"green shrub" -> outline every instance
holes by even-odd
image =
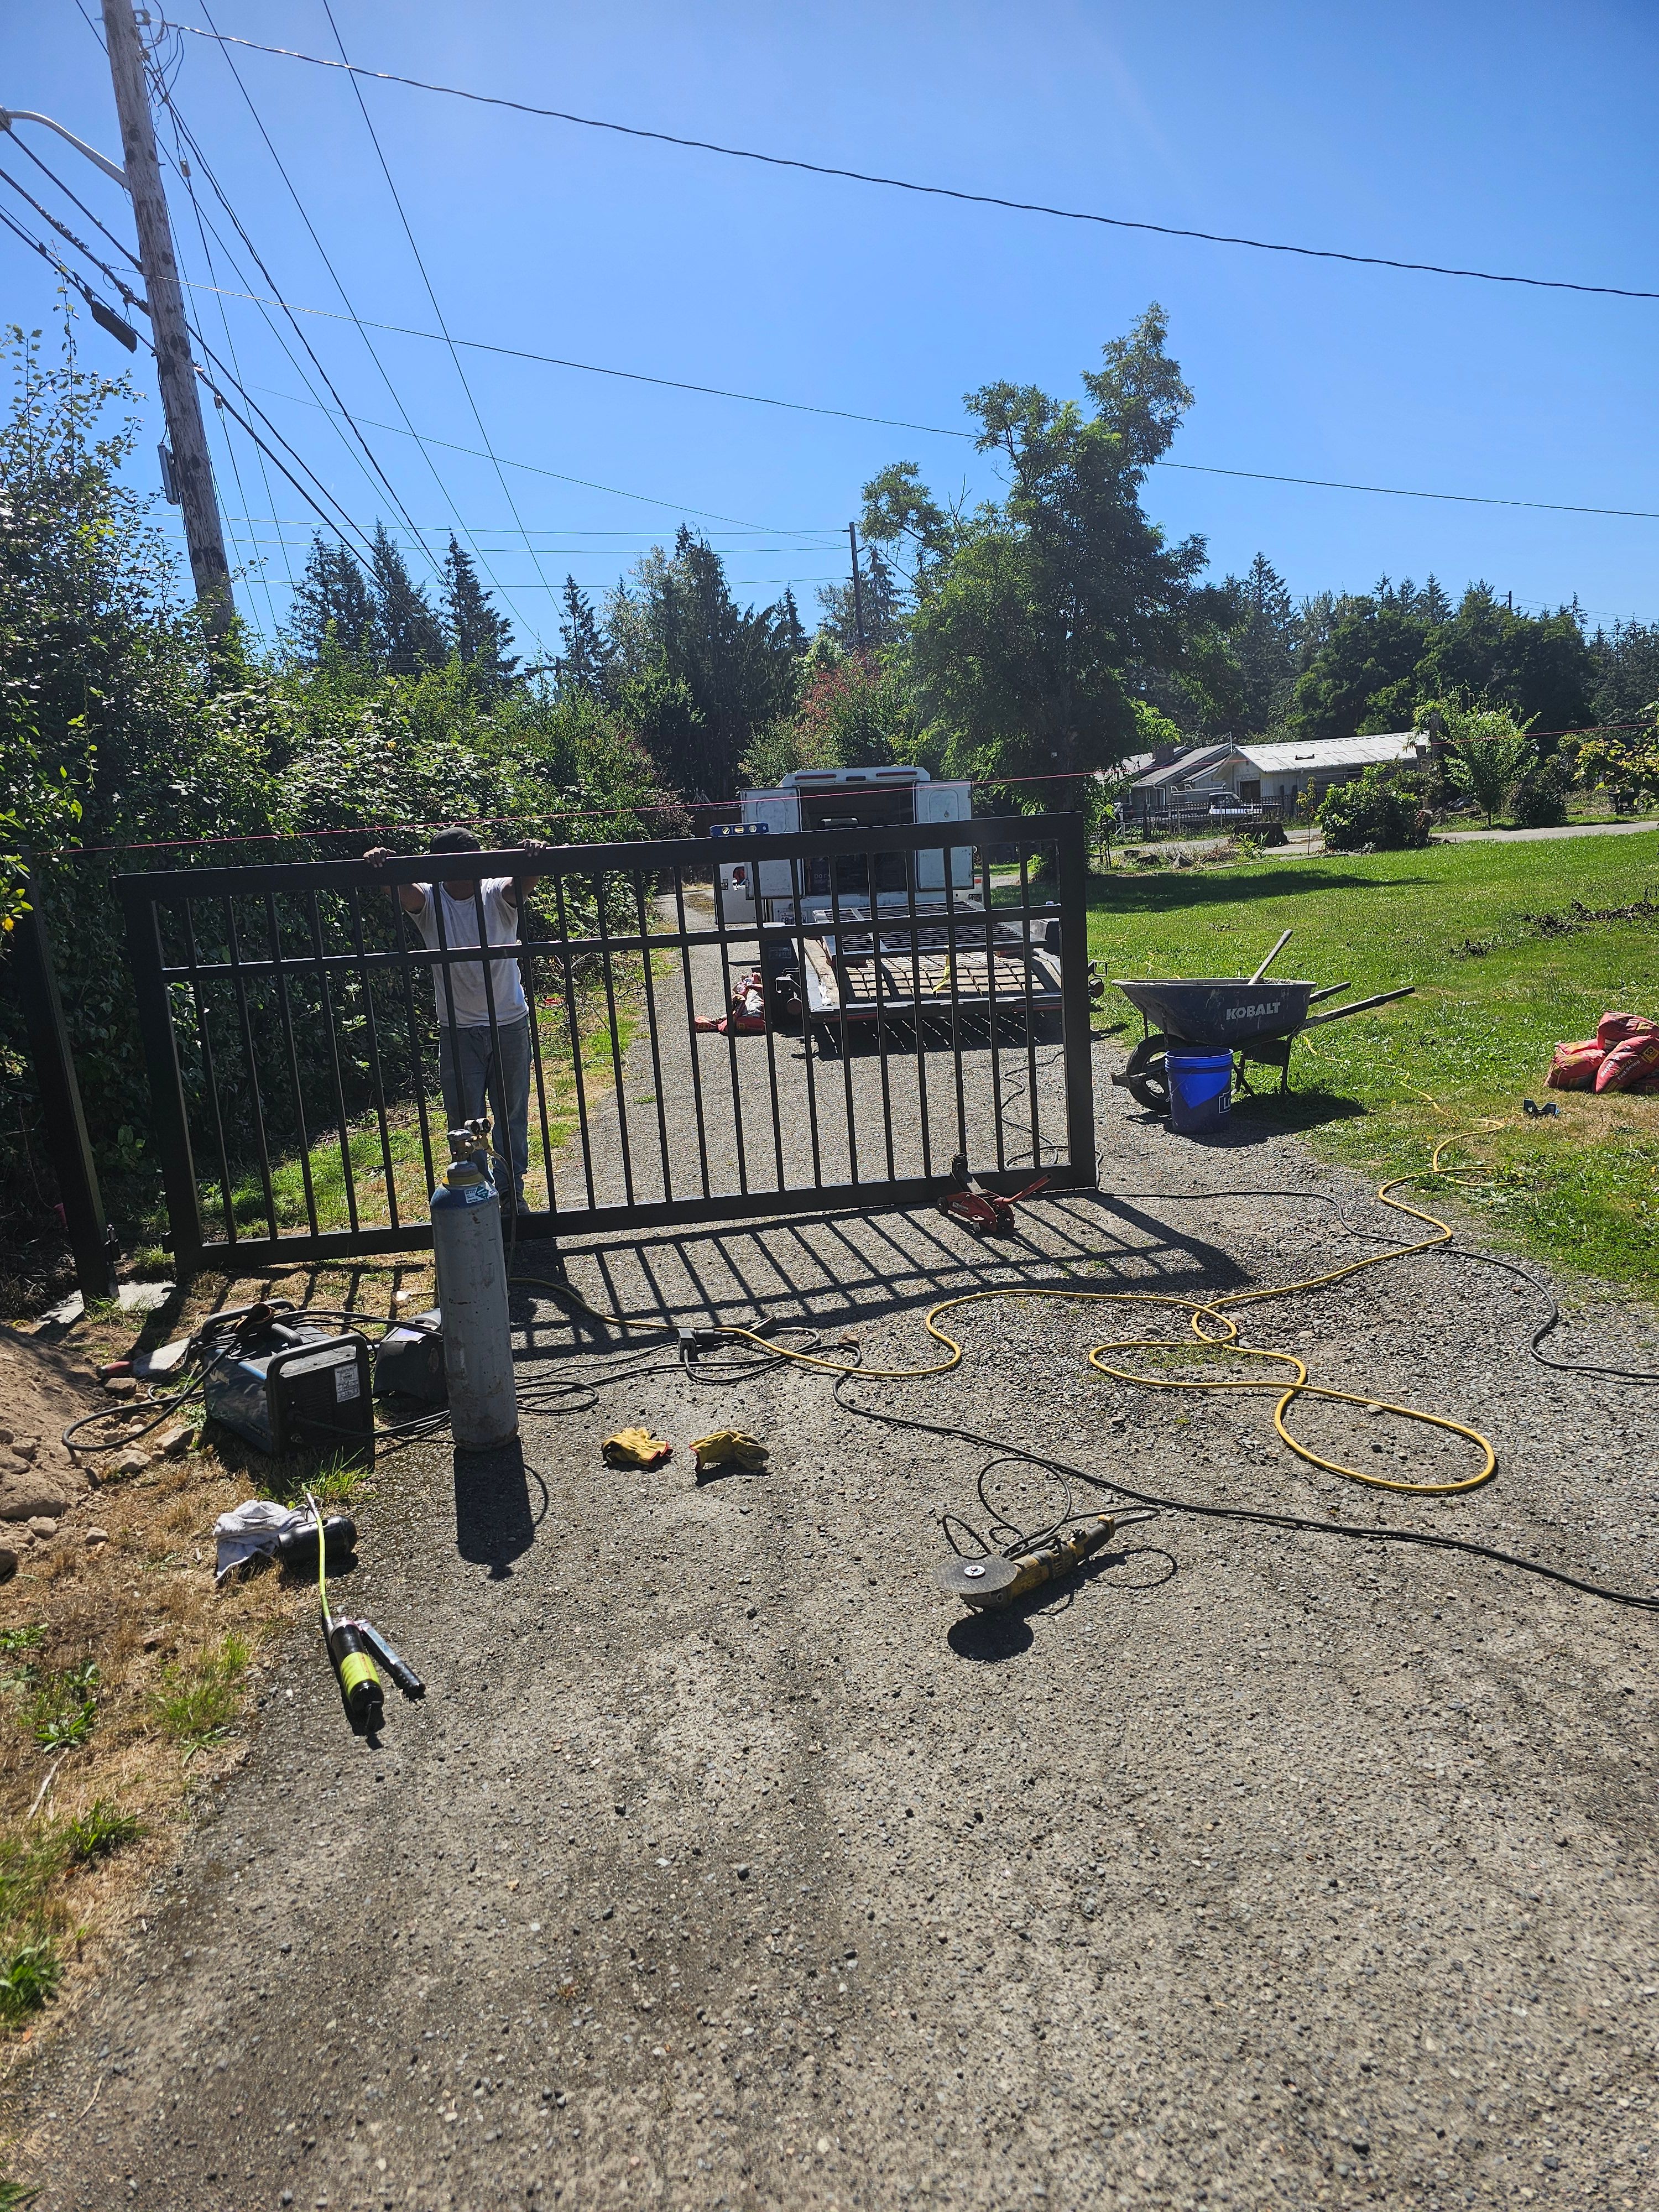
[[[1328,848],[1336,851],[1411,849],[1428,844],[1430,821],[1416,785],[1387,763],[1368,767],[1358,778],[1329,791],[1316,812]]]
[[[1568,764],[1557,756],[1539,760],[1519,777],[1509,801],[1513,819],[1522,827],[1559,826],[1567,819],[1567,799],[1572,779]]]
[[[50,1752],[63,1752],[84,1743],[95,1719],[99,1673],[94,1662],[88,1662],[74,1668],[49,1671],[38,1678],[27,1710],[27,1723],[38,1745]]]

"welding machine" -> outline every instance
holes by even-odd
[[[374,1350],[374,1364],[375,1395],[405,1395],[436,1407],[448,1401],[441,1308],[403,1320],[388,1330]]]
[[[307,1442],[361,1445],[373,1454],[374,1430],[369,1348],[362,1334],[326,1328],[301,1317],[290,1302],[277,1300],[212,1315],[199,1335],[200,1349],[208,1364],[203,1384],[205,1413],[264,1452],[276,1456]]]

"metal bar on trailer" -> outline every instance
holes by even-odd
[[[1097,1188],[1096,1124],[1090,1030],[1091,1018],[1087,972],[1087,860],[1083,818],[1073,815],[1060,817],[1054,825],[1060,923],[1061,1008],[1065,1051],[1067,1154],[1072,1177],[1081,1187]]]
[[[244,1045],[248,1093],[253,1113],[257,1152],[268,1224],[273,1239],[279,1234],[265,1128],[255,1042],[252,1031],[246,985],[238,964],[240,951],[234,908],[234,896],[227,896],[223,901],[227,927],[227,941],[235,983],[240,1023]],[[312,1223],[313,1233],[319,1224]]]
[[[368,1056],[372,1072],[388,1211],[392,1226],[398,1225],[398,1204],[389,1132],[389,1121],[380,1058],[372,981],[364,962],[364,944],[360,890],[355,885],[347,893],[348,912],[354,945],[357,954],[367,1031]]]
[[[350,1148],[350,1132],[346,1108],[331,993],[325,970],[319,975],[323,1012],[328,1041],[337,1107],[343,1186],[349,1222],[354,1234],[360,1227]],[[308,900],[308,916],[313,947],[319,957],[323,941],[318,891],[313,889]]]
[[[702,1194],[706,1199],[711,1194],[705,1114],[694,995],[686,933],[683,873],[677,864],[672,870],[678,930],[678,936],[686,1012],[688,1046],[697,1138]]]
[[[191,974],[198,1030],[202,1044],[204,1073],[211,1108],[216,1149],[220,1164],[222,1202],[228,1243],[234,1244],[237,1237],[232,1182],[209,1026],[207,1001],[199,983],[194,980],[198,957],[192,904],[186,902],[183,907],[187,956]]]
[[[308,1224],[314,1235],[319,1229],[310,1162],[310,1143],[305,1112],[302,1085],[292,1022],[285,965],[281,959],[281,938],[274,892],[267,891],[264,899],[268,938],[276,963],[280,1018],[294,1091],[300,1147],[300,1162]],[[188,904],[185,909],[187,916],[193,911]]]

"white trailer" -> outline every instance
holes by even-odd
[[[1060,969],[1055,952],[1023,922],[993,921],[987,911],[987,885],[975,882],[974,848],[969,843],[915,853],[848,854],[772,860],[765,854],[769,836],[854,828],[968,822],[972,815],[972,787],[967,781],[936,781],[919,766],[791,771],[778,788],[744,793],[741,821],[728,833],[741,843],[741,855],[720,866],[721,908],[726,927],[754,927],[769,1006],[776,1013],[797,999],[810,1022],[866,1022],[997,1006],[1010,1013],[1054,1010],[1060,1005]],[[964,917],[987,915],[982,931],[962,928]],[[945,920],[956,916],[955,943]]]

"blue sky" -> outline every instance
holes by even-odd
[[[1659,512],[1654,362],[1659,306],[1310,262],[953,204],[651,144],[395,87],[365,84],[362,92],[451,334],[818,404],[960,428],[963,392],[1000,376],[1075,393],[1079,372],[1155,297],[1197,401],[1171,456],[1188,464]],[[835,9],[610,0],[605,8],[477,0],[442,7],[333,0],[345,47],[359,63],[675,132],[1063,205],[1386,255],[1659,289],[1652,102],[1659,17],[1638,4],[1277,5],[848,4]],[[302,315],[307,335],[429,546],[441,553],[451,527],[476,544],[529,647],[556,648],[556,593],[568,569],[597,593],[684,515],[724,550],[740,598],[762,601],[839,574],[861,483],[887,460],[914,458],[939,490],[992,489],[988,465],[957,440],[812,416],[462,351],[469,395],[443,345],[374,331],[379,368],[350,322]],[[1659,616],[1659,522],[1466,507],[1157,471],[1146,505],[1173,535],[1204,534],[1217,576],[1265,550],[1298,593],[1434,571],[1452,591],[1478,574],[1529,607],[1577,597],[1595,619]],[[235,64],[358,317],[431,331],[437,322],[348,77],[240,50]],[[178,38],[172,98],[289,302],[347,312],[218,48]],[[198,325],[360,526],[394,518],[254,306],[195,291]],[[105,58],[75,0],[9,10],[0,48],[0,104],[44,110],[118,157]],[[315,519],[238,436],[233,459],[215,430],[222,504],[241,558],[264,561],[240,597],[260,627],[281,618]],[[219,30],[325,55],[337,53],[324,0],[210,0]],[[204,249],[184,182],[168,178],[186,275],[240,292],[249,257],[199,173],[201,205],[235,250]],[[0,319],[49,325],[56,279],[41,260],[0,232]],[[63,143],[22,125],[29,143],[121,237],[131,235],[123,195]],[[134,478],[151,486],[160,412],[139,362],[145,428]],[[129,358],[83,319],[87,355],[113,369]],[[0,141],[0,163],[35,191],[40,173]],[[86,223],[47,187],[40,196],[85,235]],[[207,21],[195,0],[173,0],[179,23]]]

